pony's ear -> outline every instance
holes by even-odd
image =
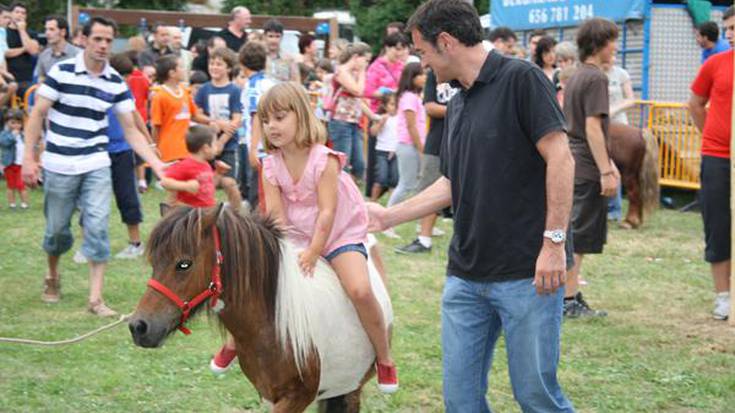
[[[159,204],[159,209],[161,217],[164,217],[172,208],[172,206],[167,203],[163,202],[162,202],[160,203]]]
[[[219,217],[222,212],[224,205],[223,203],[219,203],[216,207],[207,209],[203,211],[203,215],[201,221],[203,230],[207,231],[206,230],[216,223]]]

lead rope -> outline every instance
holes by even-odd
[[[30,340],[32,339],[12,338],[0,337],[0,343],[49,346],[59,346],[77,343],[89,338],[102,332],[113,328],[122,323],[127,321],[133,313],[128,313],[130,314],[121,315],[119,319],[116,321],[98,328],[94,330],[71,339],[52,341]]]

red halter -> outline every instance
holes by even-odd
[[[185,335],[189,335],[191,331],[183,325],[189,317],[191,310],[196,307],[204,301],[211,297],[210,307],[215,309],[222,291],[222,287],[220,274],[223,260],[223,256],[221,252],[220,237],[217,227],[213,224],[213,234],[215,246],[216,259],[216,263],[213,268],[211,281],[208,287],[189,301],[184,301],[178,297],[175,293],[158,281],[152,278],[148,280],[147,285],[171,300],[182,312],[181,318],[178,327]]]

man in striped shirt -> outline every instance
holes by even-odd
[[[70,229],[71,217],[78,204],[81,210],[83,226],[83,242],[81,250],[88,260],[90,271],[89,311],[99,316],[112,316],[117,314],[104,304],[102,292],[105,267],[110,255],[108,228],[111,194],[110,158],[107,151],[108,137],[108,121],[106,111],[111,108],[116,114],[130,145],[151,167],[158,176],[162,175],[163,163],[158,159],[134,125],[133,113],[135,106],[125,81],[107,62],[117,27],[113,21],[94,16],[84,27],[83,34],[86,38],[86,49],[74,58],[60,62],[52,67],[36,94],[36,101],[27,127],[26,146],[23,163],[23,178],[30,186],[37,184],[41,172],[33,155],[34,149],[41,136],[44,119],[48,120],[45,151],[42,156],[46,223],[43,247],[48,255],[48,267],[42,299],[46,302],[58,302],[60,295],[58,264],[60,256],[71,248],[73,239]]]

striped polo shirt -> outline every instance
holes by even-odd
[[[108,139],[108,127],[107,110],[111,108],[116,113],[134,112],[135,106],[125,80],[107,63],[101,75],[89,75],[84,62],[84,53],[79,53],[76,57],[59,62],[51,68],[43,84],[39,87],[37,94],[51,100],[53,104],[48,113],[48,127],[46,133],[46,148],[42,156],[42,166],[48,171],[68,175],[76,175],[110,166],[110,159],[107,151]]]

